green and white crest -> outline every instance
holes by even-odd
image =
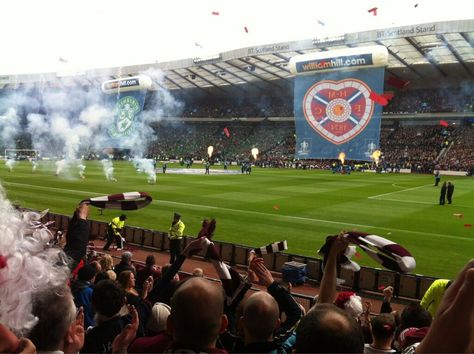
[[[116,105],[116,111],[115,118],[113,126],[109,129],[109,133],[111,137],[116,138],[130,135],[133,130],[133,123],[135,120],[137,114],[141,111],[139,103],[137,99],[132,96],[126,96],[119,99]]]

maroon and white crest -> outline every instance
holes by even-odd
[[[349,141],[362,132],[373,116],[374,104],[369,97],[371,89],[363,82],[356,79],[346,79],[339,81],[332,81],[328,80],[320,81],[309,88],[304,97],[303,104],[303,113],[309,125],[326,140],[338,145]]]

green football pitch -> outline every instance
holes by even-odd
[[[114,162],[116,182],[106,182],[99,160],[87,162],[86,179],[79,179],[77,171],[72,171],[75,177],[55,177],[53,162],[41,162],[36,172],[32,174],[30,162],[18,162],[11,173],[0,161],[0,180],[12,202],[27,207],[71,215],[78,202],[88,197],[131,191],[147,191],[153,196],[153,203],[144,209],[127,212],[127,224],[159,230],[168,230],[174,212],[179,212],[186,226],[185,235],[197,235],[202,219],[214,217],[218,221],[214,239],[250,246],[262,246],[271,242],[287,239],[290,253],[313,256],[322,245],[327,235],[335,234],[342,230],[355,230],[376,234],[401,244],[415,256],[417,263],[414,273],[439,277],[452,277],[474,254],[474,229],[466,225],[474,223],[474,177],[449,177],[455,184],[453,205],[438,206],[440,187],[433,187],[434,177],[427,175],[354,173],[347,175],[333,174],[329,171],[321,171],[253,168],[251,175],[235,174],[231,175],[205,174],[201,165],[194,165],[201,174],[157,174],[157,184],[148,184],[145,175],[136,172],[132,164],[127,162]],[[90,219],[106,221],[117,215],[117,211],[105,210],[103,216],[93,207]],[[363,265],[377,267],[376,263],[361,251],[361,257],[355,261]]]

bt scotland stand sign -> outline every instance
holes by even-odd
[[[387,61],[387,49],[382,46],[376,46],[307,54],[294,57],[290,60],[290,70],[296,74],[294,102],[296,129],[296,158],[322,158],[337,159],[341,151],[346,154],[347,159],[360,160],[370,160],[371,153],[379,147],[380,131],[381,107],[369,98],[372,90],[380,94],[383,90],[383,66]]]

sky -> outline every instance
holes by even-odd
[[[330,36],[359,31],[438,21],[468,19],[474,19],[474,0],[341,0],[337,1],[299,0],[283,1],[269,0],[81,0],[1,0],[0,42],[2,47],[0,54],[0,75],[52,72],[79,72],[89,69],[154,63],[185,58],[203,57],[234,49],[263,44]],[[367,11],[377,6],[377,15]]]

